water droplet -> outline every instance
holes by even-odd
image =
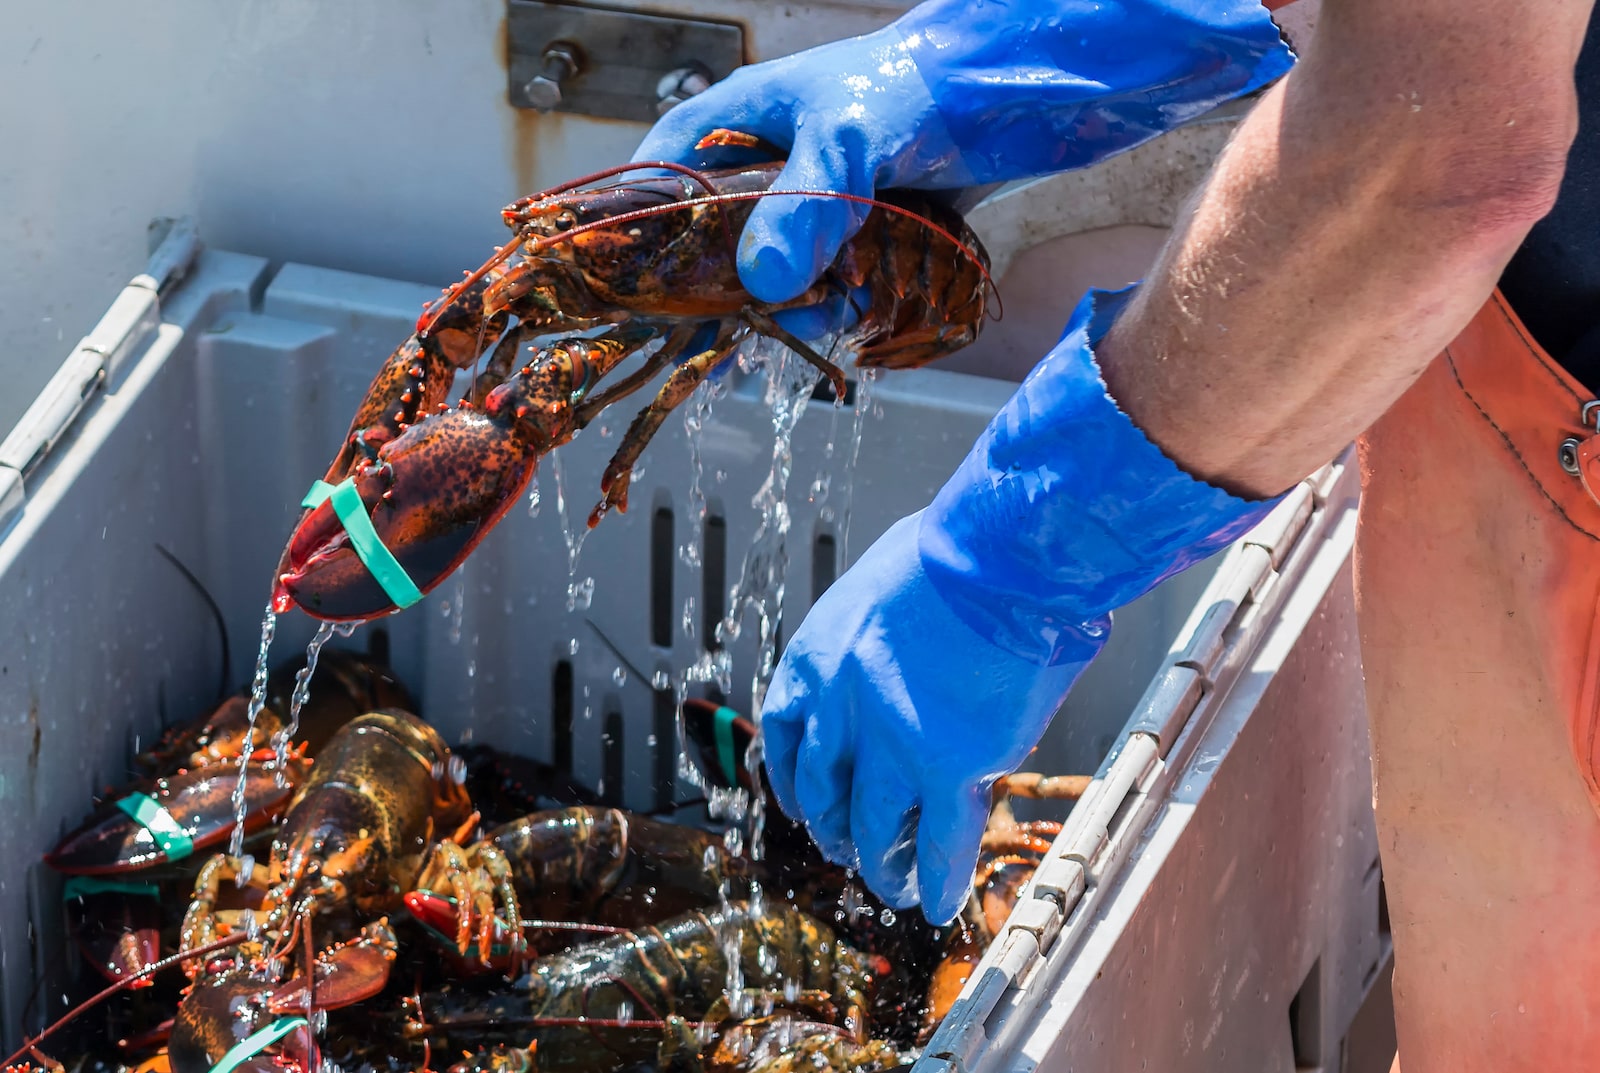
[[[569,655],[576,655],[580,649],[579,640],[575,637],[570,637],[568,645],[568,649]]]
[[[651,681],[652,687],[656,690],[664,690],[668,688],[670,684],[670,678],[667,671],[663,670],[658,670],[654,672]]]
[[[250,881],[255,867],[255,861],[252,854],[242,854],[238,860],[238,868],[235,880],[235,885],[242,890]]]
[[[451,755],[448,764],[448,772],[450,780],[457,785],[461,785],[465,783],[467,776],[467,764],[460,755]]]
[[[592,604],[595,582],[593,577],[586,577],[582,581],[569,584],[567,591],[567,607],[569,612],[576,611],[588,610]]]
[[[897,917],[893,910],[886,907],[880,915],[881,923],[886,926],[892,926],[896,923]]]
[[[620,688],[626,684],[628,676],[625,668],[619,666],[614,669],[612,676],[612,680],[615,685]]]

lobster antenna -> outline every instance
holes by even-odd
[[[615,166],[597,171],[517,200],[501,212],[508,222],[513,215],[540,200],[570,191],[598,180],[633,171],[653,169],[671,170],[690,177],[714,196],[717,191],[703,171],[670,161],[650,161]],[[463,280],[446,289],[440,298],[426,308],[416,327],[417,334],[426,335],[438,318],[462,292],[474,284],[495,267],[507,260],[516,250],[519,240],[514,236],[505,246],[497,248],[495,255],[476,271],[467,274]],[[733,239],[729,228],[730,254]]]
[[[545,198],[568,192],[598,180],[633,171],[655,169],[670,170],[690,177],[704,187],[711,195],[717,192],[703,171],[679,163],[667,161],[643,161],[609,167],[569,181],[517,200],[504,211],[509,214],[520,206],[525,207]]]
[[[570,181],[518,201],[506,210],[505,215],[518,206],[526,207],[539,200],[571,191],[599,180],[634,171],[656,169],[669,170],[689,177],[706,191],[708,195],[714,195],[718,192],[705,171],[672,161],[658,160],[636,162],[610,167]],[[730,257],[736,256],[736,243],[725,212],[722,219],[726,230]]]
[[[137,972],[118,980],[64,1015],[0,1063],[0,1068],[10,1066],[66,1024],[84,1012],[130,986],[137,981],[186,960],[205,955],[244,942],[248,936],[242,932],[188,951],[181,951],[144,967]]]
[[[782,196],[832,198],[863,204],[906,217],[925,226],[948,241],[977,268],[1000,308],[1000,314],[995,319],[1003,319],[1003,306],[1000,302],[999,289],[987,267],[973,249],[945,228],[920,213],[879,199],[837,191],[800,189],[779,191],[766,190],[730,192],[637,209],[576,226],[557,235],[537,237],[531,242],[530,254],[598,229],[648,218],[666,212],[731,201],[759,200],[767,197]]]
[[[231,652],[226,622],[223,613],[211,593],[190,569],[178,559],[176,555],[159,542],[153,546],[195,589],[208,606],[218,629],[222,652],[221,673],[221,684],[219,688],[219,703],[234,691],[231,685]]]

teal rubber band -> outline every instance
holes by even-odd
[[[335,486],[317,479],[302,501],[301,506],[310,509],[315,509],[330,496]]]
[[[352,546],[363,564],[396,606],[401,609],[407,608],[422,600],[424,595],[382,541],[374,528],[352,477],[332,487],[321,480],[316,481],[302,502],[302,506],[314,509],[325,500],[331,499],[334,510],[350,539]]]
[[[297,1016],[280,1018],[235,1044],[212,1068],[211,1073],[229,1073],[246,1060],[253,1057],[291,1032],[308,1024],[306,1018]]]
[[[169,861],[181,860],[192,854],[194,849],[192,840],[181,824],[159,802],[145,794],[136,792],[118,801],[116,806],[146,829],[165,853]]]
[[[719,759],[726,777],[731,785],[738,786],[738,776],[736,766],[733,733],[733,724],[737,717],[737,713],[728,707],[722,706],[717,709],[714,715],[714,730]]]
[[[159,900],[161,890],[157,884],[151,883],[113,880],[86,876],[71,876],[64,882],[62,895],[64,902],[80,896],[104,893],[116,893],[147,897]]]

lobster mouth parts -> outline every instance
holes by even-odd
[[[294,530],[280,563],[272,597],[272,609],[281,614],[295,605],[316,620],[360,623],[406,608],[433,590],[472,553],[527,486],[536,468],[537,456],[526,451],[506,450],[502,433],[479,412],[461,410],[430,417],[385,446],[376,462],[334,488],[319,484],[303,504],[311,508]]]

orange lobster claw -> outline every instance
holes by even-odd
[[[362,622],[404,608],[434,589],[476,549],[530,482],[541,457],[570,439],[578,426],[577,405],[607,372],[652,337],[648,330],[623,327],[604,339],[567,339],[536,350],[531,361],[484,396],[481,410],[466,402],[417,422],[380,448],[374,464],[362,468],[300,520],[283,555],[273,597],[273,609],[281,614],[296,604],[315,619]]]
[[[521,436],[515,420],[505,421],[489,407],[483,412],[463,408],[433,415],[412,426],[380,450],[377,462],[350,477],[375,535],[422,595],[431,592],[467,558],[529,483],[543,451],[537,437]],[[330,497],[304,516],[291,537],[274,591],[273,607],[281,613],[294,604],[315,618],[331,621],[365,621],[401,608],[362,557]]]
[[[309,981],[305,976],[298,976],[272,991],[268,1003],[268,1009],[277,1014],[304,1013],[308,997],[313,997],[317,1009],[335,1009],[356,1004],[379,994],[386,986],[397,951],[397,943],[385,919],[367,926],[359,937],[322,955],[310,970],[316,973],[314,996],[310,996]]]

